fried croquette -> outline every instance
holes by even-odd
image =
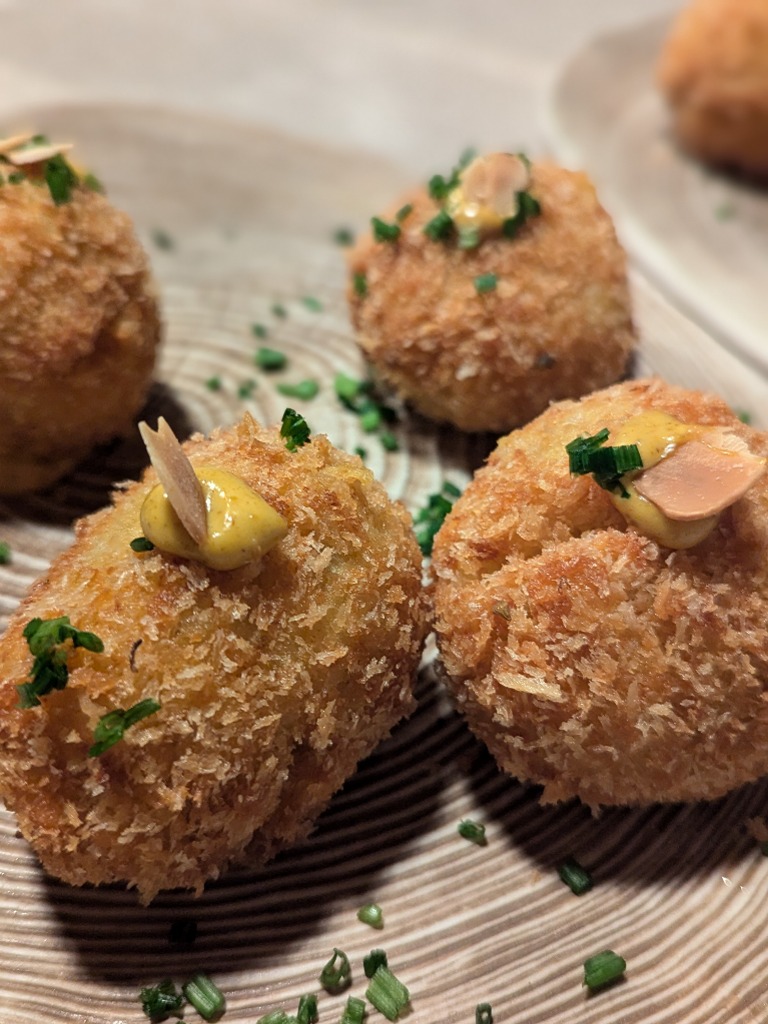
[[[0,493],[15,494],[48,487],[82,460],[93,446],[128,432],[148,393],[161,331],[158,306],[145,255],[127,215],[115,209],[103,195],[81,183],[73,184],[67,199],[57,202],[43,181],[35,179],[30,168],[14,171],[0,190],[0,391],[3,400],[0,422]]]
[[[129,546],[141,531],[139,512],[158,479],[153,469],[114,497],[114,505],[79,522],[74,546],[57,560],[16,612],[0,645],[0,793],[48,872],[72,884],[126,882],[148,903],[158,891],[178,887],[198,892],[232,862],[260,864],[284,846],[306,837],[320,811],[359,763],[413,707],[412,685],[426,628],[420,554],[406,510],[392,501],[359,459],[337,451],[323,435],[290,452],[276,429],[263,429],[248,414],[236,427],[193,438],[183,447],[192,462],[233,474],[257,491],[287,523],[286,535],[254,566],[228,573],[154,550],[139,554]],[[29,621],[67,615],[74,629],[95,633],[104,650],[67,644],[69,677],[64,688],[40,697],[40,706],[19,707],[33,660],[22,632]],[[88,756],[102,715],[148,701],[160,704],[100,756]]]
[[[680,13],[664,43],[657,69],[657,81],[670,106],[675,134],[685,148],[704,161],[737,169],[755,176],[768,176],[768,6],[764,0],[695,0]]]
[[[357,339],[375,374],[423,415],[468,431],[505,432],[533,418],[555,399],[578,396],[618,380],[625,371],[635,343],[623,249],[617,239],[611,219],[599,202],[588,176],[544,162],[532,164],[525,191],[496,171],[498,161],[515,158],[506,153],[477,159],[492,165],[478,187],[486,191],[471,213],[479,209],[487,215],[474,238],[450,192],[442,202],[422,189],[402,198],[390,211],[389,219],[399,230],[398,238],[377,241],[373,232],[363,236],[349,253],[349,302]],[[525,222],[512,211],[513,238],[505,234],[504,213],[496,213],[494,191],[518,196],[524,191],[532,208]],[[463,171],[465,177],[479,164],[477,160]]]
[[[653,380],[622,383],[582,399],[555,404],[528,426],[505,437],[455,505],[436,538],[433,557],[436,628],[443,672],[470,726],[508,774],[543,785],[544,803],[577,797],[589,805],[643,805],[655,802],[713,799],[768,772],[768,631],[768,480],[765,475],[721,515],[709,536],[688,550],[670,550],[629,525],[610,494],[590,476],[571,476],[564,445],[608,428],[611,432],[644,410],[659,410],[687,424],[722,425],[760,458],[768,454],[768,437],[742,424],[720,399]]]

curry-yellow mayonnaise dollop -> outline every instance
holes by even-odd
[[[141,526],[145,536],[159,549],[170,554],[199,561],[216,570],[233,570],[258,560],[287,534],[288,522],[255,491],[237,476],[219,468],[201,466],[194,469],[203,489],[207,513],[207,535],[200,544],[195,542],[184,527],[169,500],[162,484],[156,485],[145,500],[140,513]]]

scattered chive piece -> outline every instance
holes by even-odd
[[[71,625],[68,615],[48,620],[34,618],[27,623],[22,634],[35,658],[28,682],[17,686],[20,697],[20,708],[31,708],[40,704],[39,697],[64,688],[68,679],[67,658],[70,649],[62,645],[70,639],[72,648],[81,647],[99,654],[104,649],[102,640],[93,633],[78,630]]]
[[[293,397],[305,400],[310,400],[318,394],[319,390],[319,385],[316,380],[309,379],[293,384],[282,383],[276,386],[279,393],[287,397]]]
[[[5,541],[0,541],[0,565],[6,565],[11,563],[11,551],[10,544]]]
[[[297,1022],[297,1018],[289,1016],[284,1009],[279,1009],[270,1012],[257,1019],[257,1024],[293,1024],[293,1022]]]
[[[287,449],[291,452],[295,451],[310,440],[310,428],[303,416],[291,408],[286,408],[283,414],[281,425],[280,434],[285,441]]]
[[[737,415],[740,421],[745,424],[749,425],[752,421],[752,414],[745,410],[740,410]]]
[[[383,913],[381,908],[378,904],[373,903],[362,906],[357,912],[357,917],[359,921],[372,927],[378,929],[383,928]]]
[[[313,312],[321,312],[323,309],[323,304],[316,298],[312,296],[306,296],[301,299],[304,306],[309,310]]]
[[[410,1000],[410,995],[408,990],[387,967],[382,965],[378,967],[372,978],[365,994],[370,1003],[390,1021],[397,1020],[401,1011],[407,1006]]]
[[[225,1001],[223,994],[218,988],[205,974],[199,973],[183,986],[183,992],[187,999],[206,1021],[212,1021],[224,1011]]]
[[[87,189],[101,194],[105,194],[105,189],[102,183],[97,176],[90,172],[88,172],[81,178],[81,184]]]
[[[614,981],[623,976],[626,970],[626,961],[614,952],[610,950],[606,950],[584,961],[584,976],[583,983],[591,990],[596,990]]]
[[[371,221],[375,241],[380,242],[393,242],[397,240],[401,233],[401,228],[397,223],[389,224],[378,217],[374,216]]]
[[[340,1024],[362,1024],[366,1014],[366,1004],[363,1000],[353,996],[349,996],[345,1008],[340,1019]]]
[[[374,949],[364,958],[363,962],[364,972],[367,978],[371,979],[375,974],[379,967],[388,967],[387,953],[381,949]]]
[[[629,496],[620,479],[624,473],[642,468],[643,464],[637,444],[603,447],[609,435],[608,429],[604,428],[596,434],[587,437],[579,436],[564,447],[569,457],[569,469],[572,474],[581,475],[591,474],[599,485],[607,490],[619,490],[623,498]]]
[[[93,736],[95,743],[89,748],[88,757],[97,757],[113,746],[123,738],[125,730],[152,714],[156,713],[161,707],[160,703],[151,698],[147,698],[137,703],[127,710],[117,709],[102,715],[94,730]]]
[[[353,276],[353,289],[356,295],[362,298],[367,295],[367,278],[365,272],[356,272]]]
[[[334,389],[337,396],[342,403],[353,412],[361,412],[359,400],[370,390],[370,382],[358,380],[342,373],[337,373],[334,379]]]
[[[320,984],[330,993],[340,992],[351,983],[351,968],[347,955],[341,950],[334,948],[332,957],[323,967],[319,977]]]
[[[70,201],[72,190],[78,183],[78,177],[70,165],[60,153],[45,161],[44,176],[52,199],[56,206],[62,205]]]
[[[458,244],[460,249],[467,250],[476,248],[480,243],[480,230],[476,227],[467,227],[463,226],[458,229]]]
[[[475,822],[467,819],[461,821],[458,826],[457,830],[460,836],[478,845],[486,845],[486,829],[484,824]]]
[[[262,370],[267,372],[271,372],[283,369],[287,364],[287,358],[285,354],[277,350],[266,347],[259,348],[254,357],[255,364]]]
[[[351,230],[345,227],[340,227],[335,230],[333,237],[334,241],[337,245],[347,247],[352,245],[354,241],[354,236]]]
[[[448,237],[453,231],[454,225],[452,218],[445,210],[441,210],[424,226],[423,231],[431,240],[436,241],[442,240]]]
[[[475,1017],[476,1024],[493,1024],[493,1016],[491,1004],[483,1003],[476,1006]]]
[[[183,1002],[183,996],[178,993],[172,980],[165,979],[154,986],[142,988],[139,997],[144,1014],[153,1021],[165,1020],[170,1012],[180,1012]]]
[[[253,323],[251,326],[251,331],[252,335],[260,339],[265,339],[268,334],[268,330],[266,326],[260,323]]]
[[[279,303],[274,303],[271,308],[271,311],[274,316],[278,318],[283,319],[287,318],[288,314],[286,307]]]
[[[316,995],[312,994],[305,994],[300,997],[297,1013],[297,1020],[298,1024],[316,1024],[319,1019],[317,999]]]
[[[154,550],[155,545],[146,536],[138,536],[131,541],[129,546],[133,551],[141,553]]]
[[[399,451],[399,443],[397,438],[391,431],[382,431],[379,437],[380,442],[382,446],[386,451],[391,452]]]
[[[253,393],[257,383],[252,379],[247,379],[238,386],[238,397],[241,399],[248,399]]]
[[[168,940],[170,944],[189,946],[193,945],[197,937],[198,925],[196,920],[187,918],[179,918],[172,922],[169,929]]]
[[[502,231],[505,237],[510,238],[514,238],[529,218],[540,215],[541,210],[540,203],[529,193],[524,191],[517,193],[518,205],[518,212],[512,217],[507,219],[502,226]]]
[[[446,516],[453,506],[453,501],[460,493],[459,489],[452,484],[445,482],[442,487],[440,492],[430,495],[426,506],[419,511],[414,519],[414,527],[417,539],[423,555],[427,557],[431,555],[435,537],[441,527]]]
[[[483,294],[495,290],[497,285],[497,275],[494,273],[484,273],[474,278],[474,282],[475,288],[478,294]]]
[[[590,890],[593,886],[593,881],[591,875],[573,858],[569,856],[558,868],[558,873],[560,878],[571,890],[574,894],[578,896]]]
[[[410,215],[413,210],[413,205],[409,203],[406,204],[398,210],[395,216],[395,220],[399,223],[401,223]]]
[[[161,228],[154,228],[151,233],[151,237],[152,241],[157,248],[164,251],[171,251],[174,247],[174,240],[168,232]]]
[[[360,446],[356,446],[354,449],[354,453],[359,456],[362,461],[366,460],[368,454],[366,449]]]
[[[206,387],[211,391],[215,392],[221,390],[222,386],[222,382],[220,376],[213,376],[206,381]]]
[[[11,172],[8,176],[8,182],[12,184],[20,184],[25,180],[26,176],[22,171]]]
[[[362,429],[367,433],[375,432],[381,426],[382,418],[381,410],[377,404],[370,401],[360,413],[360,424]]]

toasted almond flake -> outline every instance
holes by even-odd
[[[633,482],[638,493],[652,503],[669,519],[685,522],[700,520],[719,513],[743,496],[763,474],[766,467],[765,460],[754,455],[741,443],[735,446],[728,435],[728,448],[722,447],[723,437],[719,432],[708,432],[699,438],[684,443],[667,457],[638,476]],[[707,442],[709,438],[717,441],[716,446]]]
[[[7,137],[0,140],[0,155],[5,155],[17,148],[26,144],[34,138],[35,133],[31,132]]]
[[[514,216],[518,211],[517,193],[526,190],[530,182],[530,172],[525,162],[515,155],[504,153],[496,153],[478,157],[470,163],[461,175],[461,185],[465,203],[473,203],[490,208],[500,217],[504,218]]]
[[[73,148],[74,143],[60,143],[58,144],[46,144],[10,152],[6,154],[8,160],[15,166],[24,166],[41,162],[69,151]]]
[[[171,504],[182,524],[196,544],[201,545],[207,538],[207,511],[203,488],[179,442],[166,420],[160,416],[157,430],[153,431],[144,420],[139,425],[139,430],[151,460]]]

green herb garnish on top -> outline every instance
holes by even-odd
[[[283,414],[280,432],[280,436],[284,439],[287,449],[293,452],[308,442],[311,437],[311,431],[304,417],[291,408],[286,408]]]
[[[28,682],[16,686],[20,696],[20,708],[30,708],[40,705],[40,697],[65,687],[69,676],[67,661],[70,651],[78,647],[100,654],[105,649],[102,640],[93,633],[79,630],[72,626],[67,615],[48,620],[34,618],[27,623],[22,634],[27,641],[30,652],[35,656]]]
[[[591,474],[600,487],[610,491],[618,491],[622,497],[630,497],[628,493],[621,482],[621,478],[625,473],[641,469],[643,464],[638,445],[605,446],[610,434],[608,428],[604,428],[597,433],[588,437],[580,436],[564,446],[569,458],[569,468],[571,473],[577,475],[586,475]]]
[[[126,730],[148,716],[157,712],[161,707],[160,703],[150,697],[137,703],[128,709],[116,709],[101,716],[93,732],[94,742],[87,753],[89,757],[98,757],[122,739]]]

